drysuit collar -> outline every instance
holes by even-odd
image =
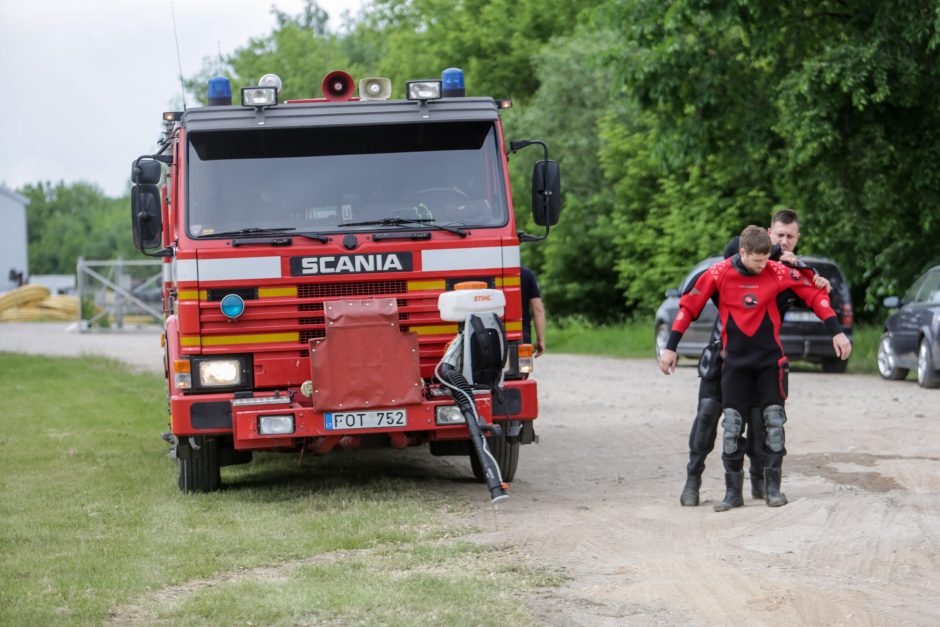
[[[732,258],[731,262],[736,271],[745,276],[755,276],[760,273],[754,273],[749,270],[744,264],[740,253],[736,253]]]

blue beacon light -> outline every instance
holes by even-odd
[[[234,320],[244,313],[245,307],[244,300],[236,294],[228,294],[220,301],[220,309],[225,316],[231,320]]]
[[[458,68],[448,68],[443,71],[441,76],[442,84],[442,97],[465,97],[465,89],[464,74],[462,70]]]
[[[231,86],[228,79],[221,76],[217,76],[209,79],[208,84],[208,106],[223,106],[232,104]]]

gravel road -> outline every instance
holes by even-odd
[[[420,472],[439,478],[439,489],[458,489],[480,505],[474,541],[516,547],[512,553],[533,564],[564,572],[570,579],[562,587],[536,592],[527,603],[546,625],[750,624],[761,625],[939,625],[940,615],[940,390],[921,390],[912,381],[888,382],[870,376],[791,373],[784,485],[790,504],[775,510],[749,498],[744,508],[716,514],[710,506],[724,495],[721,465],[716,455],[708,461],[699,508],[682,508],[677,499],[683,484],[688,430],[696,399],[696,369],[684,365],[671,377],[662,376],[653,361],[549,354],[537,360],[541,414],[536,426],[542,442],[523,448],[510,500],[496,510],[486,505],[486,489],[461,479],[471,472],[465,459],[430,457],[423,449],[404,453]],[[67,334],[60,325],[0,325],[0,350],[52,354],[103,354],[125,360],[136,368],[162,372],[158,333]]]
[[[479,526],[494,529],[476,537],[483,542],[513,544],[534,563],[561,569],[572,579],[562,588],[545,591],[530,601],[533,609],[547,625],[701,624],[812,625],[940,625],[940,449],[940,390],[923,390],[911,381],[884,381],[870,376],[791,373],[783,489],[791,503],[776,509],[749,498],[743,508],[716,514],[711,505],[725,494],[718,455],[708,459],[700,507],[682,508],[677,500],[684,482],[688,431],[696,402],[697,370],[687,365],[668,378],[659,372],[654,360],[619,360],[586,356],[547,355],[536,362],[540,389],[539,444],[523,448],[510,502],[496,513],[480,510]]]

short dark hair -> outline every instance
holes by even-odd
[[[753,225],[748,225],[742,232],[740,238],[740,243],[743,250],[748,253],[753,254],[770,254],[772,247],[771,239],[766,229]]]
[[[779,222],[783,224],[788,225],[795,222],[795,223],[799,224],[798,216],[796,212],[790,209],[783,209],[776,212],[773,216],[771,222],[771,226],[776,223]]]

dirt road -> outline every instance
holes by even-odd
[[[749,498],[744,508],[716,514],[710,506],[724,494],[720,459],[711,457],[703,481],[702,506],[684,509],[677,501],[683,484],[688,431],[696,399],[697,379],[694,367],[682,367],[670,378],[660,374],[653,360],[618,360],[590,357],[547,355],[536,362],[540,389],[539,444],[524,448],[510,501],[497,512],[481,507],[478,524],[495,530],[478,535],[477,540],[515,545],[534,563],[563,570],[571,579],[567,585],[538,595],[529,602],[541,620],[550,625],[711,624],[940,625],[940,390],[922,390],[913,382],[888,382],[872,377],[802,373],[791,374],[784,490],[791,503],[775,510]],[[453,461],[455,472],[463,472],[462,462]]]
[[[476,541],[518,547],[514,553],[535,564],[564,572],[570,579],[563,587],[538,593],[528,600],[531,610],[547,625],[747,624],[752,625],[940,625],[940,390],[922,390],[911,382],[888,382],[872,377],[802,373],[791,374],[784,489],[791,503],[776,510],[750,499],[743,508],[719,514],[710,505],[723,496],[722,470],[717,455],[709,459],[699,508],[682,508],[677,501],[683,483],[688,430],[696,399],[696,369],[682,366],[671,378],[659,373],[653,361],[548,355],[537,361],[541,411],[537,429],[542,443],[524,448],[510,500],[496,512],[486,504],[486,490],[477,484],[452,479],[469,477],[469,464],[462,458],[432,458],[424,449],[403,453],[422,475],[440,478],[437,490],[462,490],[478,511]],[[138,367],[161,371],[158,336],[131,337],[126,351],[114,340],[72,338],[65,342],[47,327],[20,326],[0,329],[0,350],[42,352],[43,342],[73,351],[125,356]]]

